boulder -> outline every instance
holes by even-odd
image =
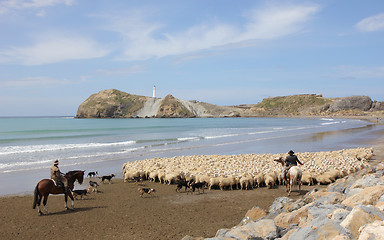
[[[268,215],[267,214],[266,218],[271,219],[275,218],[278,215],[283,212],[286,212],[285,206],[289,204],[294,202],[293,200],[287,197],[280,197],[276,198],[270,207]]]
[[[308,225],[295,231],[290,235],[288,239],[290,240],[305,239],[325,239],[323,240],[330,239],[351,239],[349,233],[342,227],[334,221],[329,219],[323,219],[325,220],[318,221],[316,225]],[[342,237],[344,238],[339,238]]]
[[[375,207],[383,212],[384,212],[384,203],[382,200],[381,202],[377,202],[377,205],[376,203]]]
[[[359,230],[360,234],[358,239],[361,240],[369,240],[373,239],[378,240],[384,240],[384,222],[382,221],[373,221],[375,222],[362,226]]]
[[[351,189],[356,188],[364,188],[362,189],[369,187],[379,185],[383,185],[384,187],[384,181],[372,174],[368,174],[370,175],[363,176],[363,178],[359,179],[350,187]]]
[[[366,224],[372,223],[376,220],[384,220],[384,213],[372,206],[368,206],[361,205],[354,207],[350,213],[348,215],[340,224],[340,226],[344,227],[346,229],[351,233],[353,237],[357,239],[359,236],[359,229]]]
[[[349,197],[342,202],[342,204],[352,207],[354,207],[360,204],[369,205],[375,205],[383,194],[384,194],[384,186],[380,185],[379,186],[375,186],[366,188],[358,193],[354,195]]]
[[[372,105],[372,109],[375,111],[383,111],[384,109],[384,103],[383,101],[379,102],[378,101],[374,101]]]
[[[230,229],[231,230],[218,231],[214,239],[224,239],[228,238],[237,239],[255,239],[259,238],[264,239],[274,239],[279,237],[279,230],[272,219],[263,219],[256,222],[251,222],[243,226],[238,227]]]
[[[336,209],[335,209],[332,213],[328,215],[328,219],[329,218],[333,220],[339,221],[343,221],[350,212],[346,209],[340,208]]]
[[[315,202],[325,204],[337,204],[342,202],[346,198],[344,194],[337,192],[317,192],[311,195],[311,196]]]
[[[289,225],[295,224],[299,225],[301,223],[307,222],[306,221],[308,217],[308,207],[312,205],[313,204],[309,204],[299,209],[292,212],[283,212],[276,216],[274,220],[276,225],[279,227],[285,228],[289,228],[291,226]]]
[[[372,101],[370,97],[366,96],[349,96],[351,97],[347,97],[341,98],[335,101],[330,105],[329,110],[330,111],[337,111],[353,109],[358,109],[362,111],[369,111],[372,105]]]
[[[248,210],[247,214],[246,212],[246,217],[247,217],[253,220],[254,221],[256,221],[265,216],[266,216],[266,212],[262,209],[258,207],[253,207],[252,209]]]

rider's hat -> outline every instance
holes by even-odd
[[[59,162],[60,161],[56,160],[55,159],[54,164],[59,164]]]
[[[294,154],[294,152],[295,151],[291,150],[287,153],[290,155]]]

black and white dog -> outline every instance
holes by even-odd
[[[98,174],[97,170],[96,172],[89,172],[87,176],[90,177],[94,177],[98,175]]]
[[[72,193],[74,198],[77,199],[77,196],[80,196],[82,200],[85,195],[86,197],[86,193],[87,194],[89,189],[84,189],[82,190],[73,190]]]
[[[116,175],[112,174],[111,175],[99,177],[100,179],[101,177],[101,180],[104,184],[104,180],[108,180],[110,184],[112,180],[112,178]]]

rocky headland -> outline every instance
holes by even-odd
[[[384,109],[384,102],[373,101],[369,96],[354,96],[339,98],[325,98],[321,95],[311,94],[307,94],[265,98],[260,103],[254,104],[248,104],[233,106],[220,106],[194,100],[190,101],[181,100],[171,95],[161,98],[157,98],[135,95],[124,92],[114,89],[108,89],[92,95],[78,106],[77,118],[177,118],[242,117],[289,117],[312,116],[360,116],[364,115],[377,116],[383,115]]]

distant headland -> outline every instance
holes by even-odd
[[[189,101],[178,99],[169,94],[163,98],[149,97],[131,94],[114,89],[104,90],[92,95],[78,106],[77,118],[211,118],[234,117],[298,117],[311,116],[315,117],[320,116],[383,116],[384,110],[384,102],[373,101],[369,96],[353,96],[337,98],[325,98],[321,95],[315,94],[307,94],[271,97],[263,99],[260,103],[231,106],[220,106],[194,100]]]

